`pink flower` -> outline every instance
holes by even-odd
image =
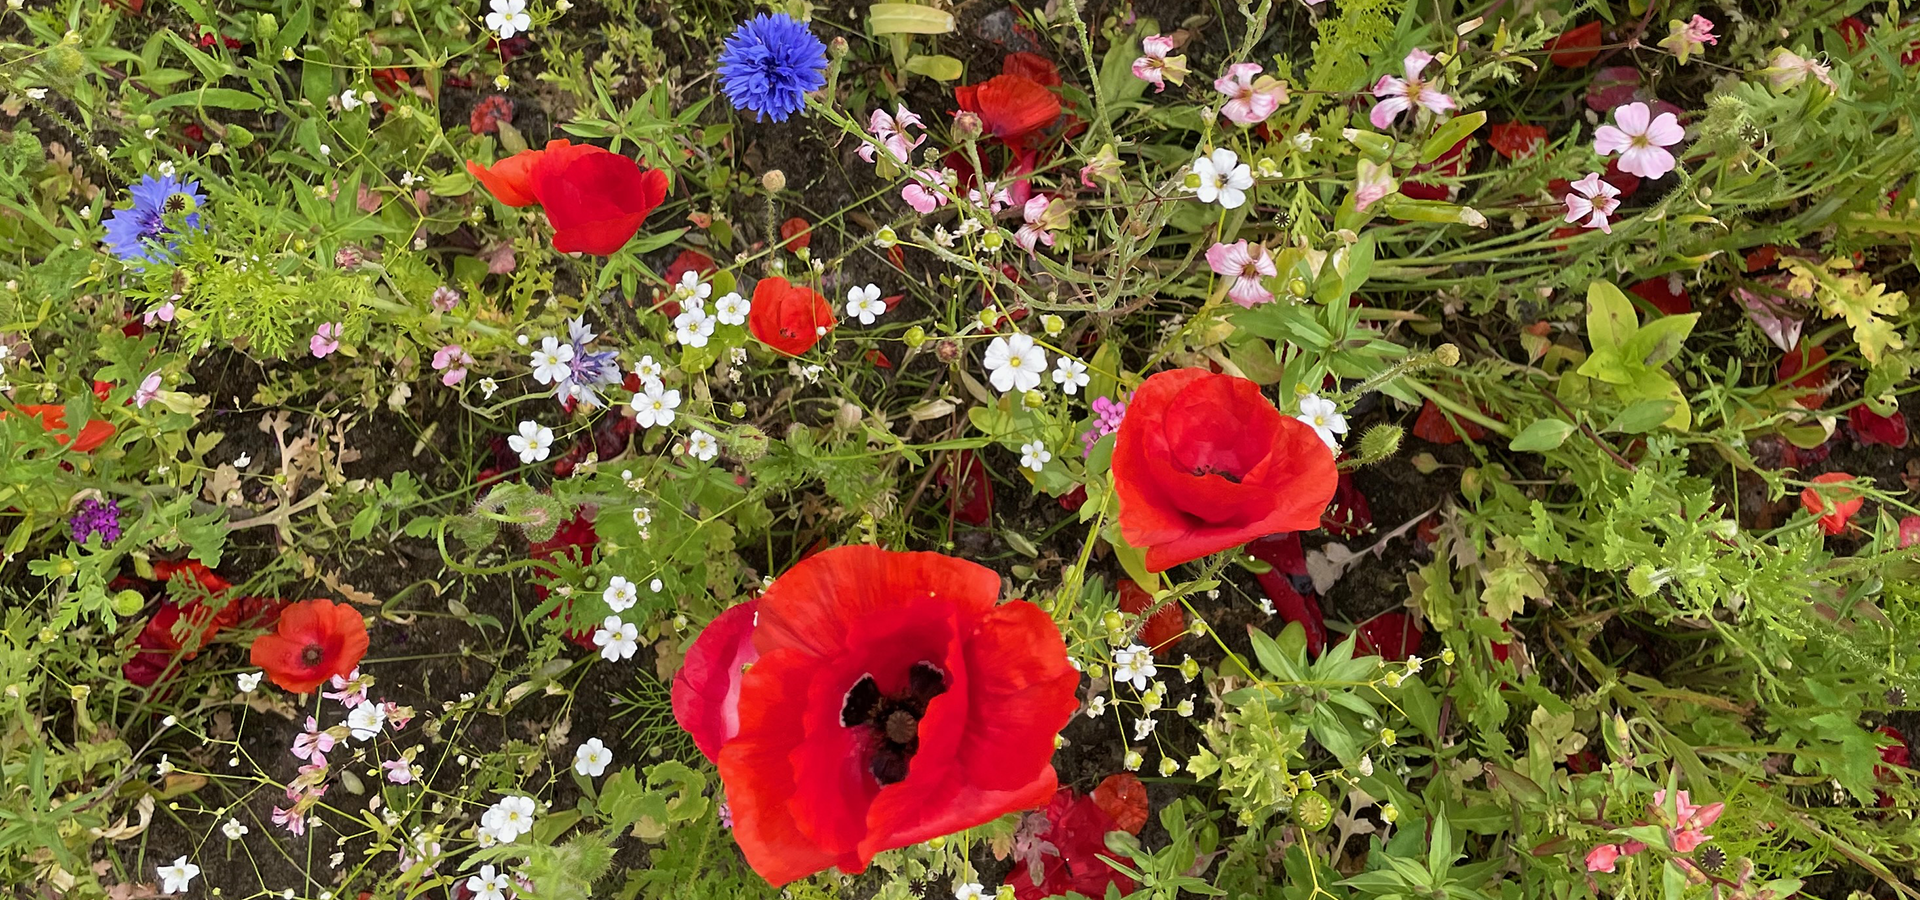
[[[1687,63],[1691,55],[1705,45],[1717,45],[1717,37],[1711,32],[1715,24],[1696,13],[1689,21],[1669,20],[1670,35],[1659,42],[1661,47],[1674,54],[1682,65]]]
[[[1573,192],[1565,195],[1564,200],[1568,210],[1565,220],[1570,223],[1585,219],[1584,228],[1598,228],[1608,234],[1611,230],[1608,217],[1619,205],[1619,189],[1602,180],[1599,173],[1590,172],[1587,176],[1571,184]]]
[[[350,709],[367,701],[367,685],[361,682],[361,672],[357,666],[344,677],[335,674],[329,680],[329,686],[333,688],[332,692],[322,691],[323,698],[339,701],[343,707]]]
[[[435,289],[430,299],[430,303],[433,309],[442,312],[449,312],[454,308],[462,297],[458,291],[448,286],[442,286]]]
[[[143,313],[143,326],[152,327],[158,322],[165,322],[170,323],[174,321],[176,313],[176,306],[171,300],[156,308]]]
[[[1027,200],[1023,208],[1024,223],[1015,233],[1015,242],[1030,253],[1034,253],[1037,243],[1052,248],[1056,240],[1053,232],[1066,225],[1069,217],[1069,208],[1065,202],[1042,194],[1035,194]]]
[[[1391,126],[1402,113],[1417,105],[1437,114],[1454,109],[1457,105],[1453,99],[1433,87],[1433,83],[1421,80],[1420,75],[1433,58],[1431,54],[1417,48],[1408,53],[1403,62],[1405,79],[1384,75],[1372,87],[1372,94],[1380,100],[1372,110],[1369,118],[1374,127],[1383,129]]]
[[[911,126],[925,127],[919,117],[900,103],[892,116],[880,109],[874,110],[870,115],[868,130],[896,162],[903,165],[909,162],[912,150],[921,145],[927,138],[925,133],[910,141],[904,130]],[[872,163],[875,159],[875,143],[863,143],[857,152],[863,160]]]
[[[924,215],[930,213],[949,202],[948,194],[934,188],[946,186],[946,174],[941,170],[928,168],[915,171],[912,179],[901,191],[902,199],[918,212]]]
[[[435,371],[446,370],[442,377],[443,384],[450,387],[462,382],[468,374],[467,366],[473,364],[473,359],[459,344],[448,344],[436,351],[432,361]]]
[[[1363,212],[1374,203],[1398,190],[1398,182],[1393,178],[1390,166],[1375,163],[1362,157],[1357,164],[1357,181],[1354,197],[1355,212]]]
[[[1619,107],[1613,112],[1615,124],[1601,126],[1596,133],[1594,150],[1603,157],[1620,153],[1619,167],[1622,171],[1648,179],[1661,178],[1676,167],[1675,157],[1664,148],[1676,144],[1684,138],[1684,131],[1673,113],[1663,113],[1654,118],[1645,102],[1632,102]]]
[[[137,408],[143,408],[159,396],[162,383],[161,373],[156,370],[150,373],[144,378],[134,394],[134,401]]]
[[[1273,301],[1274,295],[1261,281],[1261,276],[1272,277],[1277,275],[1276,265],[1264,246],[1241,240],[1231,244],[1216,242],[1207,252],[1206,257],[1211,268],[1217,274],[1234,280],[1227,295],[1236,303],[1247,308]]]
[[[1250,126],[1266,120],[1289,98],[1285,83],[1268,76],[1256,77],[1263,71],[1260,65],[1249,63],[1231,65],[1225,74],[1214,82],[1215,89],[1230,98],[1221,111],[1226,118],[1241,126]]]
[[[1142,38],[1143,55],[1132,62],[1132,72],[1135,77],[1156,85],[1156,92],[1163,92],[1167,81],[1180,86],[1189,72],[1184,55],[1168,56],[1169,52],[1175,48],[1172,38],[1157,34]]]
[[[1617,860],[1624,855],[1621,847],[1616,844],[1604,844],[1595,847],[1585,856],[1585,864],[1588,872],[1598,872],[1611,873],[1615,872]]]
[[[414,714],[411,707],[405,707],[391,701],[383,700],[379,703],[388,725],[395,731],[404,729],[411,720]]]
[[[981,187],[968,190],[968,200],[978,206],[985,206],[990,213],[997,213],[1013,203],[1009,190],[994,181],[988,181]]]
[[[274,824],[282,826],[293,835],[302,836],[305,832],[305,815],[297,806],[292,809],[283,809],[277,806],[272,809],[271,818]]]
[[[381,768],[387,771],[385,777],[389,782],[397,784],[409,784],[414,781],[415,775],[412,764],[404,758],[381,762]]]
[[[1688,791],[1683,790],[1675,792],[1676,821],[1668,830],[1669,839],[1673,850],[1678,853],[1689,853],[1709,839],[1704,829],[1713,826],[1724,810],[1724,804],[1719,802],[1703,805],[1691,805]],[[1654,815],[1661,815],[1666,805],[1667,790],[1655,791],[1654,801],[1650,808]]]
[[[325,763],[325,754],[335,747],[335,739],[329,734],[319,729],[315,718],[310,716],[306,718],[305,731],[294,739],[291,751],[297,758],[305,760],[312,764],[321,765]]]
[[[310,349],[313,356],[317,358],[323,358],[338,350],[340,346],[338,339],[343,329],[343,323],[323,323],[317,328],[316,332],[310,339]]]

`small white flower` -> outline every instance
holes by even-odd
[[[1197,199],[1204,203],[1217,203],[1225,209],[1234,209],[1246,204],[1246,191],[1255,185],[1249,165],[1238,163],[1237,153],[1222,147],[1195,160],[1191,165],[1185,189],[1195,191]]]
[[[599,738],[591,738],[576,748],[574,769],[578,774],[588,777],[601,777],[612,760],[612,755]]]
[[[574,357],[574,349],[571,344],[562,344],[553,335],[543,338],[541,348],[533,352],[530,362],[534,377],[540,384],[552,384],[566,380],[571,377],[571,363]]]
[[[403,187],[411,187],[418,178],[412,171],[404,171],[398,180]]]
[[[1116,684],[1123,682],[1131,682],[1136,690],[1146,690],[1150,681],[1158,674],[1151,650],[1143,645],[1135,643],[1114,652],[1113,661],[1114,670],[1113,677]]]
[[[517,453],[523,464],[530,464],[548,459],[554,438],[552,430],[533,421],[522,421],[519,425],[517,434],[509,436],[508,441],[510,449]]]
[[[1144,761],[1142,754],[1134,750],[1128,750],[1123,757],[1123,767],[1128,771],[1138,771]]]
[[[955,900],[983,900],[987,896],[984,886],[979,883],[966,883],[957,887],[954,893]]]
[[[340,106],[343,111],[351,111],[364,104],[353,89],[348,89],[339,96],[338,101]]]
[[[241,673],[236,676],[237,685],[240,692],[245,693],[250,693],[257,689],[263,677],[264,672],[253,672],[249,673]]]
[[[644,381],[661,379],[664,373],[664,366],[658,362],[650,355],[643,355],[632,370]]]
[[[252,461],[250,455],[244,452],[235,458],[233,464],[238,469],[245,469],[249,467]]]
[[[1373,776],[1375,769],[1374,764],[1369,755],[1363,754],[1357,765],[1358,770],[1363,777]]]
[[[250,829],[236,818],[230,818],[222,827],[222,832],[230,841],[239,839],[249,833]]]
[[[695,307],[701,307],[711,295],[713,289],[711,284],[702,283],[697,272],[689,271],[684,273],[680,281],[674,288],[672,294],[674,300]]]
[[[330,157],[331,149],[329,145],[324,143],[320,143],[318,148],[322,157]]]
[[[881,249],[889,249],[898,244],[898,235],[890,225],[884,225],[875,232],[873,239],[874,244]]]
[[[510,843],[523,834],[530,832],[533,825],[536,811],[535,801],[530,797],[515,795],[503,797],[482,815],[480,827],[495,840],[501,843]]]
[[[650,590],[654,593],[659,593],[663,590],[664,586],[663,580],[659,578],[655,578],[650,581],[649,586]]]
[[[984,354],[984,364],[990,375],[990,381],[994,388],[1004,393],[1012,391],[1024,392],[1038,387],[1047,368],[1047,361],[1044,351],[1036,345],[1032,338],[1022,333],[1016,333],[1010,336],[994,337]]]
[[[1096,718],[1101,717],[1105,713],[1108,701],[1105,695],[1100,695],[1093,698],[1088,704],[1085,713],[1089,718]]]
[[[887,310],[886,304],[880,299],[880,289],[877,285],[870,283],[862,287],[849,288],[847,295],[846,313],[849,318],[857,318],[864,325],[872,325],[877,316],[883,315]]]
[[[1057,359],[1052,376],[1053,381],[1062,387],[1063,391],[1070,396],[1077,394],[1079,389],[1089,384],[1091,378],[1087,373],[1088,366],[1079,360],[1063,355]]]
[[[511,885],[509,875],[498,873],[494,865],[484,865],[479,869],[479,874],[469,877],[465,885],[467,889],[473,896],[473,900],[504,900]],[[502,0],[494,0],[497,7]]]
[[[689,304],[673,321],[675,328],[675,338],[681,344],[695,348],[704,347],[715,330],[716,318],[708,314],[701,306]]]
[[[675,417],[675,411],[680,404],[680,393],[676,390],[668,390],[658,379],[643,381],[641,392],[634,394],[629,406],[636,412],[635,421],[641,428],[664,427],[672,424]]]
[[[689,436],[687,447],[689,455],[701,461],[710,461],[717,456],[719,448],[716,438],[712,435],[702,430],[696,430]]]
[[[603,593],[603,600],[612,612],[623,612],[637,604],[637,589],[629,580],[621,576],[612,576]]]
[[[1180,766],[1179,762],[1171,757],[1163,757],[1159,765],[1159,772],[1162,777],[1171,777],[1179,771]]]
[[[177,172],[176,166],[170,161],[163,161],[157,165],[157,170],[162,176],[171,177]],[[150,133],[149,138],[153,137]]]
[[[492,10],[485,18],[485,23],[488,28],[496,32],[501,40],[511,39],[518,33],[525,32],[531,25],[531,18],[526,12],[526,0],[491,0],[490,6]],[[500,900],[496,897],[486,900]]]
[[[479,386],[485,399],[489,399],[498,391],[498,385],[496,381],[489,377],[480,379]]]
[[[44,100],[48,93],[47,88],[30,88],[25,91],[26,96],[34,100]]]
[[[719,323],[732,326],[745,325],[752,304],[738,292],[730,292],[716,301],[715,312]]]
[[[1307,394],[1300,399],[1300,414],[1295,418],[1312,427],[1330,449],[1338,450],[1338,436],[1345,435],[1349,430],[1345,417],[1339,413],[1337,405],[1331,401],[1314,394]]]
[[[635,624],[622,622],[618,616],[609,616],[603,621],[601,629],[595,632],[593,639],[595,645],[601,647],[602,657],[609,661],[631,658],[638,650],[638,629]]]
[[[1192,697],[1182,699],[1176,706],[1175,710],[1178,715],[1184,718],[1192,716],[1195,710],[1195,704]]]
[[[1143,740],[1153,732],[1158,722],[1150,717],[1143,717],[1135,720],[1134,737],[1135,742]]]
[[[1415,674],[1421,672],[1425,661],[1419,655],[1410,655],[1405,662],[1406,670],[1408,674]]]
[[[1036,440],[1022,445],[1021,465],[1032,470],[1037,473],[1043,471],[1045,463],[1052,459],[1052,455],[1047,449],[1043,441]]]
[[[168,754],[163,753],[159,761],[155,766],[156,775],[160,777],[164,777],[170,774],[174,771],[174,767],[170,761]]]
[[[162,882],[161,890],[163,894],[184,894],[190,889],[192,881],[200,874],[201,870],[197,865],[187,862],[186,856],[179,856],[171,866],[157,867],[157,873]]]
[[[386,711],[380,703],[364,702],[355,706],[348,714],[346,722],[353,740],[360,741],[369,740],[380,733],[386,721]]]

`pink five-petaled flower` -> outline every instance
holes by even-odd
[[[1384,74],[1372,88],[1373,95],[1380,100],[1371,111],[1369,119],[1375,128],[1386,128],[1392,125],[1402,113],[1417,105],[1437,114],[1454,109],[1456,105],[1452,98],[1434,88],[1433,83],[1421,79],[1421,74],[1434,57],[1423,50],[1416,48],[1408,53],[1403,62],[1404,79]]]
[[[335,747],[335,739],[328,733],[319,729],[315,718],[310,716],[306,720],[304,732],[295,737],[291,751],[296,757],[317,765],[325,763],[325,754]]]
[[[1676,56],[1680,64],[1687,64],[1691,55],[1705,45],[1717,45],[1717,37],[1712,33],[1714,23],[1702,16],[1694,14],[1689,21],[1669,20],[1670,35],[1659,42],[1660,46]]]
[[[1724,804],[1719,802],[1702,805],[1693,805],[1686,790],[1675,791],[1676,809],[1676,821],[1667,831],[1673,851],[1677,853],[1689,853],[1710,838],[1704,830],[1712,826],[1724,811]],[[1656,811],[1664,809],[1668,791],[1660,790],[1655,792],[1652,809]]]
[[[1395,192],[1399,186],[1397,180],[1393,177],[1390,165],[1378,164],[1362,157],[1357,163],[1357,180],[1355,192],[1353,196],[1355,211],[1364,213],[1369,206]]]
[[[1582,226],[1589,228],[1598,228],[1609,235],[1611,231],[1608,217],[1619,205],[1619,189],[1602,180],[1599,173],[1590,172],[1587,176],[1571,184],[1572,191],[1563,197],[1568,210],[1565,220],[1571,223],[1586,219]]]
[[[899,103],[894,114],[890,115],[882,109],[875,109],[870,115],[868,130],[896,162],[904,165],[909,162],[911,151],[921,145],[928,137],[924,134],[910,140],[904,131],[909,127],[923,127],[922,119]],[[873,162],[875,158],[875,144],[864,142],[857,152],[864,161]]]
[[[1588,872],[1598,872],[1611,873],[1615,872],[1618,859],[1624,854],[1619,844],[1604,844],[1595,847],[1585,856],[1585,864]]]
[[[412,765],[408,760],[402,758],[382,762],[381,766],[386,772],[385,776],[388,781],[395,784],[410,784],[414,779],[414,773]]]
[[[1215,80],[1214,88],[1229,98],[1220,111],[1230,121],[1243,126],[1250,126],[1266,120],[1289,98],[1285,83],[1269,76],[1259,76],[1263,69],[1258,64],[1242,63],[1229,66],[1226,74]]]
[[[148,327],[154,327],[157,322],[163,322],[170,323],[174,321],[176,314],[176,306],[172,301],[168,301],[159,306],[142,314],[143,326]]]
[[[472,365],[475,360],[458,344],[448,344],[436,351],[432,360],[435,371],[446,370],[442,376],[443,384],[450,387],[462,382],[468,374],[467,366]]]
[[[1214,272],[1234,281],[1227,294],[1238,305],[1248,308],[1272,301],[1275,295],[1260,281],[1262,277],[1273,277],[1277,275],[1276,265],[1264,246],[1241,240],[1231,244],[1216,242],[1206,253],[1207,262]]]
[[[1157,34],[1143,38],[1142,43],[1143,55],[1132,62],[1132,72],[1135,77],[1156,85],[1156,92],[1163,92],[1167,81],[1181,86],[1188,72],[1185,55],[1168,55],[1174,48],[1174,41],[1169,37]]]
[[[1068,224],[1070,212],[1066,202],[1043,194],[1035,194],[1024,204],[1023,211],[1024,224],[1016,231],[1015,242],[1030,253],[1034,253],[1036,244],[1043,244],[1050,248],[1056,243],[1053,232]]]
[[[158,397],[162,383],[162,375],[157,370],[148,374],[137,388],[133,398],[137,408],[143,408]]]
[[[1624,172],[1651,179],[1663,177],[1676,167],[1675,157],[1664,148],[1677,143],[1684,138],[1684,131],[1673,113],[1666,112],[1654,117],[1646,103],[1634,102],[1618,107],[1614,112],[1615,124],[1603,125],[1596,131],[1594,150],[1602,157],[1620,153],[1619,168]]]
[[[317,358],[323,358],[338,350],[340,346],[339,338],[343,330],[343,323],[322,323],[311,338],[309,344],[312,355]]]
[[[322,692],[322,698],[338,701],[344,707],[350,709],[366,701],[368,685],[362,681],[360,669],[356,666],[346,676],[336,675],[331,676],[327,684],[334,690]]]
[[[947,172],[940,169],[927,168],[913,171],[911,180],[901,191],[902,199],[918,212],[924,215],[930,213],[949,202],[949,195],[941,189],[947,185]]]

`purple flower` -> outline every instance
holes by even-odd
[[[583,317],[569,320],[569,343],[572,349],[572,357],[566,364],[568,368],[567,374],[555,382],[556,398],[564,403],[571,399],[590,407],[603,406],[604,402],[595,389],[600,386],[619,384],[623,377],[617,358],[617,350],[590,352],[585,347],[598,337]]]
[[[91,499],[81,501],[79,508],[69,520],[74,542],[85,545],[93,534],[99,534],[103,545],[117,541],[121,534],[117,501],[102,501]]]
[[[1105,396],[1093,399],[1091,406],[1096,418],[1091,429],[1081,435],[1084,448],[1083,456],[1090,456],[1094,445],[1103,437],[1118,430],[1126,412],[1127,404],[1125,400],[1113,400]]]
[[[199,193],[197,181],[183,182],[167,174],[159,178],[147,174],[129,190],[134,204],[130,208],[115,209],[105,222],[105,247],[124,262],[157,262],[164,257],[154,239],[173,231],[165,224],[168,212],[185,213],[182,220],[187,227],[197,230],[201,228],[198,210],[205,200]]]

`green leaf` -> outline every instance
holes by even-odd
[[[1292,664],[1282,646],[1271,637],[1259,629],[1250,625],[1246,628],[1256,656],[1263,668],[1275,677],[1290,680],[1301,680],[1302,674]]]
[[[947,82],[960,79],[964,73],[964,62],[951,56],[939,55],[916,55],[909,58],[903,68],[907,71],[939,81]]]
[[[1622,352],[1639,327],[1632,304],[1616,286],[1602,279],[1590,283],[1587,294],[1589,306],[1587,321],[1588,338],[1597,356],[1602,350]]]
[[[1685,339],[1690,333],[1699,318],[1699,313],[1672,315],[1657,318],[1640,327],[1629,339],[1622,353],[1629,363],[1653,367],[1657,367],[1677,356]]]
[[[1675,404],[1669,399],[1650,399],[1633,402],[1629,405],[1607,425],[1604,431],[1631,434],[1639,434],[1651,431],[1672,416],[1675,411]],[[1824,443],[1825,437],[1823,429],[1821,439]]]
[[[668,246],[685,234],[688,229],[683,228],[675,230],[655,233],[641,237],[629,242],[624,249],[636,254],[645,254]]]
[[[875,35],[898,34],[919,34],[934,35],[950,33],[956,29],[955,18],[951,13],[928,6],[909,3],[876,3],[869,10],[868,22],[870,31]]]
[[[1574,424],[1558,419],[1540,419],[1531,423],[1512,440],[1509,448],[1516,452],[1542,452],[1558,448],[1575,429]]]
[[[1423,144],[1419,161],[1423,164],[1432,163],[1463,139],[1470,135],[1486,122],[1488,115],[1484,110],[1465,115],[1457,116],[1440,126],[1430,138]]]
[[[248,92],[223,88],[204,88],[171,95],[154,100],[143,107],[143,111],[150,113],[182,106],[203,107],[213,107],[244,111],[257,110],[265,104],[261,97]]]

